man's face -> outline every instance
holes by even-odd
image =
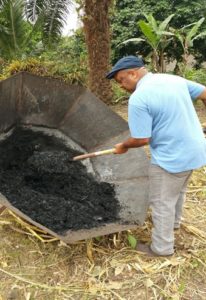
[[[121,70],[116,74],[114,78],[116,81],[120,86],[122,88],[131,93],[136,89],[136,86],[139,79],[138,73],[138,69],[129,69],[127,70]]]

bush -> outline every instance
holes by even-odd
[[[112,103],[114,104],[119,103],[123,103],[123,102],[128,100],[130,94],[121,88],[116,82],[112,82],[112,87],[114,95]]]
[[[37,75],[43,75],[47,74],[46,69],[38,59],[34,58],[30,58],[26,60],[14,60],[10,62],[12,63],[7,63],[3,69],[0,78],[3,79],[4,79],[17,73],[22,71],[26,71]]]
[[[87,84],[88,67],[87,60],[87,53],[84,38],[83,32],[81,30],[77,30],[74,36],[62,38],[61,42],[59,43],[55,49],[51,49],[45,52],[41,56],[41,60],[48,63],[52,71],[53,76],[62,77],[67,81],[74,83],[78,83],[86,86]]]
[[[82,85],[86,85],[86,77],[83,73],[81,69],[71,64],[58,61],[57,62],[51,61],[46,61],[45,59],[31,58],[21,60],[14,60],[6,64],[2,70],[0,76],[0,80],[5,79],[19,72],[24,71],[37,75],[42,76],[56,78],[72,84],[76,84],[77,83]]]
[[[187,68],[184,70],[183,77],[184,77],[189,80],[190,80],[200,83],[204,85],[206,84],[206,69],[202,69]]]
[[[87,86],[87,76],[88,72],[87,61],[87,54],[82,32],[77,32],[75,36],[62,38],[59,44],[57,44],[55,48],[51,48],[46,50],[34,53],[32,57],[22,59],[18,59],[8,62],[4,66],[0,68],[0,79],[4,79],[21,71],[26,71],[37,75],[50,77],[60,79],[66,82],[73,84],[77,83],[82,85]]]

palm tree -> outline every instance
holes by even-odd
[[[142,32],[144,36],[144,38],[132,38],[127,40],[122,43],[124,44],[130,42],[135,42],[137,43],[142,42],[146,42],[151,47],[152,51],[151,55],[152,57],[152,61],[153,69],[158,72],[165,72],[164,55],[165,49],[167,48],[172,39],[171,37],[174,35],[172,32],[168,31],[169,23],[173,17],[175,15],[173,14],[167,17],[164,21],[159,24],[158,23],[152,15],[145,15],[147,22],[143,21],[145,20],[140,20],[138,23]]]
[[[49,47],[57,42],[61,35],[61,31],[67,18],[67,17],[72,0],[63,0],[59,1],[53,0],[0,0],[0,55],[3,54],[8,58],[12,58],[21,56],[25,49],[32,40],[33,35],[37,34],[38,38],[36,42],[42,41],[45,47]],[[83,6],[85,14],[83,19],[89,58],[89,88],[105,102],[110,102],[112,97],[111,82],[105,79],[105,75],[109,69],[110,47],[109,16],[109,7],[113,0],[79,0]]]
[[[11,0],[0,1],[0,18],[1,22],[0,27],[0,53],[8,57],[13,57],[18,55],[22,50],[25,37],[26,33],[26,28],[24,18],[24,1],[20,0],[13,1]]]
[[[84,14],[83,19],[86,42],[88,51],[89,69],[89,87],[92,92],[97,95],[100,99],[106,103],[111,102],[112,96],[112,91],[111,84],[109,80],[105,79],[105,75],[108,71],[109,67],[110,55],[110,41],[109,18],[109,8],[113,0],[84,0],[83,3]]]
[[[72,4],[72,0],[62,0],[58,1],[54,0],[27,0],[26,3],[26,15],[28,20],[33,24],[40,28],[42,35],[42,40],[45,45],[49,46],[55,43],[60,37],[64,26],[67,20],[67,17],[69,13],[69,9]]]
[[[41,39],[45,47],[48,47],[55,43],[60,38],[62,30],[68,14],[69,5],[71,5],[71,0],[64,0],[60,1],[48,0],[0,0],[0,54],[8,58],[12,58],[20,56],[25,53],[26,48],[31,44],[32,39],[38,32],[40,36],[36,43]]]

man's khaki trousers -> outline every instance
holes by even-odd
[[[174,228],[179,228],[181,219],[182,211],[186,189],[188,180],[192,173],[192,171],[189,171],[177,173],[170,173],[160,167],[156,165],[151,164],[149,171],[149,196],[150,200],[149,201],[152,212],[153,229],[152,232],[152,240],[151,247],[152,251],[160,255],[169,255],[174,253]]]

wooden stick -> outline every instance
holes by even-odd
[[[83,159],[90,158],[98,156],[110,154],[114,154],[115,152],[115,148],[110,149],[106,150],[105,150],[94,152],[81,155],[73,157],[73,161],[81,160]]]

